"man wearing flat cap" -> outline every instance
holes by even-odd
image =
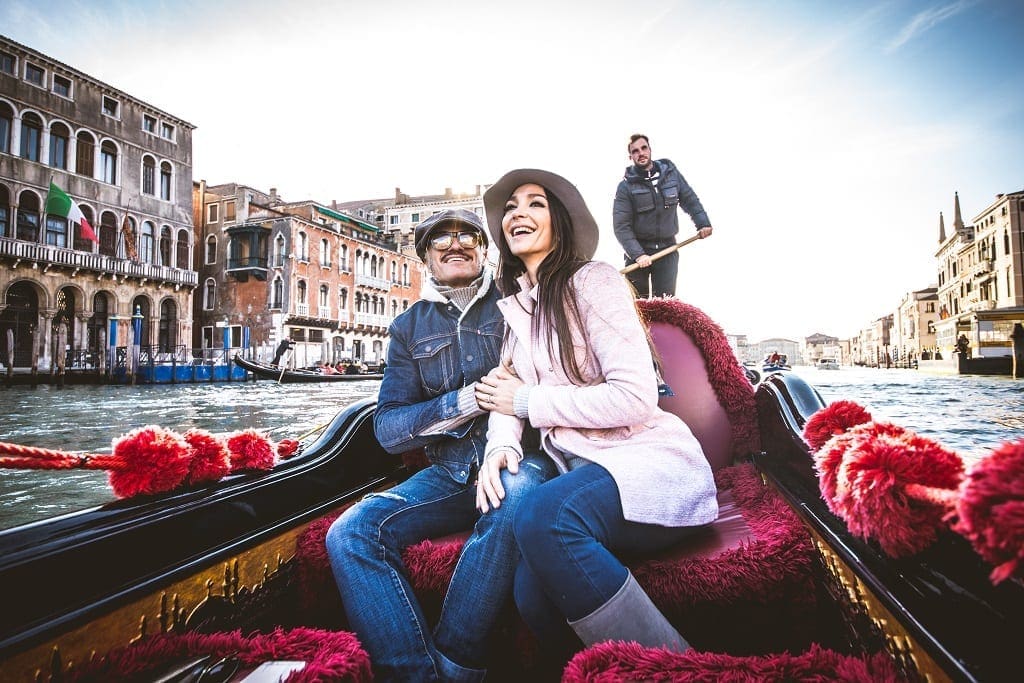
[[[510,520],[520,497],[555,473],[549,459],[528,456],[503,479],[505,495],[501,505],[482,514],[476,507],[475,479],[485,451],[488,414],[475,400],[476,381],[498,365],[505,324],[496,304],[501,297],[483,258],[488,242],[481,218],[469,210],[455,209],[435,214],[415,227],[415,247],[428,272],[421,298],[392,322],[387,362],[374,419],[376,436],[387,452],[397,454],[423,447],[431,464],[394,488],[368,496],[347,511],[333,524],[327,536],[327,549],[349,623],[368,652],[378,680],[424,681],[428,680],[481,681],[488,631],[510,595],[518,554]],[[474,530],[465,544],[433,634],[416,600],[400,553],[407,545],[469,529]]]

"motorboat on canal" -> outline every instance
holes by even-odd
[[[731,680],[1000,680],[1019,670],[1018,640],[1024,629],[1024,584],[1017,573],[996,584],[989,579],[992,568],[961,535],[947,529],[921,551],[894,559],[880,542],[855,532],[825,501],[805,430],[826,407],[818,391],[794,373],[771,373],[754,387],[730,350],[723,331],[700,310],[672,299],[639,302],[662,360],[664,380],[676,389],[661,405],[687,420],[716,473],[721,514],[705,533],[659,557],[635,558],[630,568],[658,606],[697,649],[684,654],[620,643],[598,643],[551,669],[513,612],[499,625],[489,670],[500,680],[716,680],[727,673]],[[263,472],[232,474],[212,483],[138,497],[0,532],[0,584],[5,592],[0,618],[0,666],[7,681],[104,681],[136,676],[149,678],[230,655],[249,668],[269,659],[306,662],[291,680],[371,680],[371,662],[345,623],[322,543],[328,526],[340,512],[366,494],[393,486],[422,463],[422,454],[389,455],[375,439],[372,422],[376,402],[368,398],[346,407],[317,435],[302,443],[298,453]],[[435,616],[464,537],[454,536],[411,545],[402,555],[425,610]]]
[[[837,360],[833,358],[820,358],[816,364],[815,367],[820,370],[839,370],[840,366]]]
[[[328,374],[312,369],[299,369],[283,367],[246,358],[240,354],[236,354],[233,358],[233,362],[240,368],[252,373],[257,379],[267,379],[287,383],[334,382],[374,380],[381,380],[384,374],[359,372],[353,374],[337,372]]]

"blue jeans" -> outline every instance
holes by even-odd
[[[512,515],[525,496],[557,472],[552,460],[543,454],[528,453],[515,476],[503,470],[502,482],[507,494],[500,507],[481,516],[475,505],[476,486],[455,481],[444,468],[433,464],[390,490],[371,494],[340,516],[327,532],[326,546],[349,624],[369,654],[377,679],[408,681],[445,681],[480,680],[488,633],[510,594],[519,554],[512,532]],[[444,600],[440,619],[433,635],[413,592],[400,552],[408,545],[471,528]]]
[[[674,251],[653,262],[648,268],[641,268],[631,272],[626,276],[636,290],[638,298],[645,298],[658,297],[666,295],[675,295],[678,271],[679,251]],[[635,260],[625,257],[626,265],[632,264]],[[666,242],[664,246],[669,246],[672,242]]]
[[[627,521],[623,517],[618,488],[608,471],[596,464],[589,464],[561,475],[539,487],[519,508],[515,515],[514,532],[523,557],[515,576],[514,594],[516,604],[524,620],[544,647],[552,649],[576,649],[579,643],[567,625],[592,613],[613,597],[628,579],[628,569],[616,556],[645,555],[675,544],[701,527],[670,527]]]

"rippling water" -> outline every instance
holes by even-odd
[[[302,435],[331,420],[345,405],[377,394],[379,380],[298,385],[283,385],[273,382],[127,386],[69,386],[63,389],[48,386],[0,388],[0,442],[86,453],[110,453],[112,439],[138,427],[154,424],[181,432],[193,427],[219,433],[248,428],[264,430],[275,440]],[[51,472],[0,468],[0,529],[113,501],[106,474],[101,471],[71,471]]]
[[[0,441],[80,452],[109,452],[111,439],[139,426],[154,424],[181,431],[194,427],[222,432],[251,427],[267,431],[273,438],[298,437],[333,418],[345,405],[376,394],[379,381],[292,385],[263,381],[254,383],[159,386],[74,386],[59,390],[48,386],[0,388]],[[827,403],[844,398],[854,400],[869,409],[876,419],[893,421],[953,448],[970,460],[982,456],[998,444],[1024,435],[1024,381],[1005,377],[933,376],[910,370],[843,368],[837,372],[798,367],[795,372],[817,387]],[[0,528],[83,509],[113,500],[104,472],[84,471],[41,472],[0,469]]]

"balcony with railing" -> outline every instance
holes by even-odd
[[[994,269],[994,259],[988,258],[984,258],[972,266],[971,271],[971,278],[989,279]]]
[[[296,304],[296,315],[304,317],[308,317],[309,315],[310,308],[308,304],[298,303],[300,304]]]
[[[55,267],[71,271],[72,276],[82,272],[104,274],[125,278],[130,277],[153,282],[194,287],[198,285],[198,272],[148,263],[144,263],[100,254],[7,238],[0,238],[0,256],[11,260],[11,268],[16,268],[22,263],[38,265],[44,274]]]
[[[390,316],[366,313],[356,313],[355,319],[357,324],[365,327],[377,327],[386,328],[390,322]]]
[[[226,272],[229,274],[246,276],[253,275],[257,280],[267,280],[268,264],[266,258],[258,257],[242,257],[240,258],[229,258],[227,264]]]
[[[362,286],[385,291],[389,291],[392,285],[390,281],[386,279],[364,274],[355,274],[355,284],[358,286]]]

